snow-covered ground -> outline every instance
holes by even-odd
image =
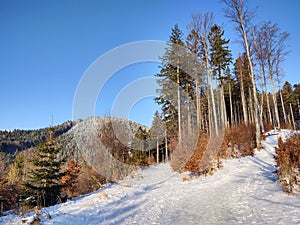
[[[224,167],[212,176],[202,177],[183,182],[183,178],[188,175],[173,172],[168,164],[161,164],[139,172],[118,184],[108,185],[93,193],[74,199],[63,204],[41,209],[44,215],[40,216],[42,224],[70,224],[74,225],[99,224],[207,224],[300,224],[300,195],[291,196],[283,193],[279,183],[276,178],[273,155],[274,155],[274,148],[277,144],[278,135],[269,135],[264,143],[264,150],[256,152],[256,156],[229,160],[224,163]],[[22,217],[10,215],[5,217],[0,217],[0,224],[20,224]],[[290,132],[283,130],[280,135],[285,136]],[[46,211],[51,215],[51,219],[47,218]],[[24,216],[30,219],[31,213]]]

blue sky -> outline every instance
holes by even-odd
[[[186,34],[186,26],[190,21],[192,13],[212,11],[216,14],[215,23],[220,24],[225,23],[225,36],[231,39],[230,47],[236,55],[240,50],[238,44],[234,43],[237,39],[230,25],[223,17],[222,7],[217,0],[168,0],[164,1],[154,0],[150,1],[130,0],[120,1],[112,0],[67,0],[29,0],[25,1],[7,0],[0,0],[0,103],[1,107],[0,120],[0,129],[33,129],[50,126],[52,114],[56,125],[72,118],[73,99],[80,80],[87,68],[100,56],[117,46],[131,42],[145,40],[168,40],[171,28],[177,23]],[[289,45],[291,52],[284,63],[285,79],[293,83],[300,83],[297,67],[299,63],[300,47],[300,17],[299,13],[300,7],[298,0],[251,0],[251,6],[259,6],[258,15],[255,22],[270,20],[277,22],[280,27],[291,34]],[[95,108],[95,115],[108,115],[115,96],[127,84],[139,78],[153,75],[158,72],[158,63],[144,63],[142,64],[132,65],[116,73],[107,83],[98,98]],[[130,113],[129,118],[145,124],[150,125],[154,112],[158,107],[148,98],[137,103]]]

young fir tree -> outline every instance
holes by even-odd
[[[56,204],[60,202],[60,195],[63,185],[61,182],[61,178],[65,175],[61,168],[65,160],[59,158],[58,153],[62,150],[57,145],[57,143],[53,136],[53,130],[51,127],[49,130],[49,136],[47,140],[42,144],[35,148],[35,156],[31,161],[33,168],[29,173],[28,181],[25,182],[24,185],[26,189],[26,194],[34,197],[36,205],[40,207],[48,206]]]
[[[223,38],[224,32],[221,28],[221,27],[215,24],[211,28],[208,38],[210,45],[210,59],[212,72],[214,76],[218,76],[218,78],[221,82],[224,78],[223,77],[223,72],[231,62],[232,60],[232,56],[231,52],[228,48],[228,46],[229,40],[227,40]]]

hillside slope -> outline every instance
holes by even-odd
[[[179,174],[172,172],[168,164],[162,164],[139,172],[119,183],[106,186],[96,192],[73,200],[63,204],[50,207],[42,210],[42,224],[147,224],[249,224],[253,223],[260,224],[300,224],[300,196],[290,196],[282,192],[280,185],[276,178],[273,155],[277,141],[278,135],[270,135],[264,143],[264,150],[257,152],[255,156],[229,160],[224,163],[224,167],[212,176],[202,177],[183,182],[183,178],[187,174]],[[14,216],[0,217],[0,224],[19,224],[22,218]],[[49,212],[52,218],[47,220],[45,212]],[[33,218],[32,214],[26,214],[27,219]]]

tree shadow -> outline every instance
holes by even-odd
[[[275,165],[266,162],[261,160],[261,159],[255,157],[251,157],[250,160],[254,162],[255,164],[259,165],[261,174],[262,175],[269,180],[273,182],[276,182],[277,180],[277,176],[275,174],[276,169]]]

